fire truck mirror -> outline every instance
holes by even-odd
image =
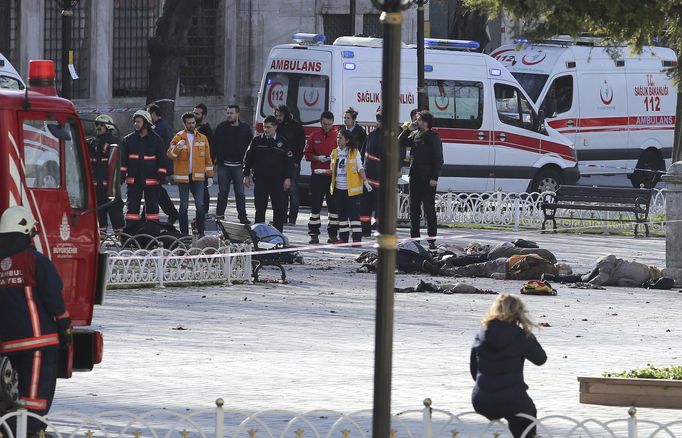
[[[108,197],[110,200],[114,200],[120,196],[120,148],[118,144],[113,144],[109,146],[111,148],[109,157],[107,177]]]
[[[66,141],[71,141],[71,136],[69,132],[60,124],[49,123],[47,126],[48,129],[53,136],[61,140]]]

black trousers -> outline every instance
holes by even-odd
[[[12,367],[17,371],[20,397],[26,404],[26,409],[38,415],[46,416],[50,408],[54,397],[56,385],[58,357],[59,351],[55,350],[29,350],[8,355]],[[28,434],[34,434],[43,429],[43,422],[29,416],[28,423]],[[10,426],[15,430],[15,421],[11,421]]]
[[[347,190],[335,189],[334,193],[339,219],[339,239],[343,242],[348,242],[351,232],[353,242],[361,242],[362,238],[362,231],[359,214],[360,206],[360,199],[362,195],[349,196]]]
[[[491,420],[502,418],[507,420],[509,429],[514,438],[520,438],[527,427],[531,425],[533,421],[522,417],[516,416],[517,413],[522,413],[537,418],[537,410],[535,405],[531,398],[526,393],[518,399],[513,401],[513,406],[511,406],[512,402],[500,403],[481,403],[475,399],[473,401],[475,411],[480,414]],[[535,437],[536,433],[536,427],[532,427],[523,437],[528,438]]]
[[[286,213],[286,202],[285,193],[283,189],[283,180],[276,181],[264,180],[255,181],[254,189],[255,223],[265,223],[265,215],[268,205],[268,198],[272,204],[273,214],[273,226],[281,232],[283,231]]]
[[[416,238],[420,237],[421,210],[423,205],[424,214],[426,218],[428,237],[435,238],[437,234],[437,220],[435,206],[435,201],[436,187],[432,187],[429,183],[430,179],[429,175],[415,174],[417,175],[410,175],[410,192],[409,196],[410,204],[410,216],[411,226],[410,231],[411,237]]]
[[[162,185],[159,190],[159,206],[162,211],[169,217],[169,221],[178,216],[178,211],[170,197],[165,187]]]
[[[337,213],[336,202],[333,195],[330,192],[331,176],[314,174],[310,178],[310,207],[311,211],[308,226],[309,231],[308,234],[312,236],[319,236],[321,227],[321,217],[320,215],[323,202],[326,200],[328,215],[328,222],[327,231],[330,238],[336,240],[338,235],[339,223],[339,217]]]
[[[98,218],[99,226],[101,231],[106,231],[108,227],[108,220],[109,218],[114,232],[122,230],[125,225],[123,214],[123,202],[120,195],[113,200],[113,202],[106,207],[98,209]],[[97,188],[96,193],[97,203],[98,207],[108,202],[109,202],[108,192],[106,188]]]
[[[127,211],[125,216],[126,222],[126,226],[129,227],[137,222],[141,220],[140,210],[142,197],[144,194],[145,204],[145,216],[148,221],[159,221],[159,185],[142,186],[135,184],[128,186],[127,193]]]
[[[371,236],[372,228],[371,220],[373,215],[378,223],[380,219],[378,214],[379,196],[380,189],[377,187],[373,187],[373,191],[369,192],[365,189],[362,195],[360,210],[360,219],[362,226],[362,232],[363,236]]]

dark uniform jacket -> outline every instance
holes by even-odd
[[[88,148],[94,185],[98,189],[106,188],[108,184],[108,171],[109,159],[112,148],[111,145],[120,145],[121,141],[108,130],[105,134],[99,135],[89,141]]]
[[[240,122],[238,126],[232,126],[228,121],[219,123],[214,133],[214,141],[210,144],[212,150],[215,154],[214,164],[220,165],[237,164],[242,165],[245,153],[253,137],[253,132],[247,123]]]
[[[470,372],[476,383],[472,393],[472,401],[477,412],[481,413],[489,418],[500,418],[520,412],[523,406],[527,405],[529,398],[526,392],[528,388],[524,380],[523,370],[526,359],[537,365],[543,365],[547,359],[546,353],[533,335],[526,334],[519,326],[496,320],[491,320],[487,328],[483,328],[476,336],[471,352],[470,361]]]
[[[376,188],[380,186],[380,178],[381,160],[385,153],[385,146],[381,144],[383,132],[383,128],[377,128],[368,134],[363,148],[365,152],[364,153],[363,159],[366,175],[369,183]],[[405,158],[405,149],[399,146],[398,161],[398,170]]]
[[[243,170],[245,176],[250,176],[253,171],[254,182],[266,181],[274,183],[281,183],[287,178],[291,178],[293,170],[293,154],[286,139],[278,135],[274,138],[268,138],[263,134],[259,134],[253,138],[245,154]]]
[[[27,350],[56,349],[59,345],[58,329],[54,320],[69,317],[62,295],[62,281],[54,266],[48,258],[29,245],[27,237],[19,236],[21,244],[9,249],[7,244],[0,251],[0,354],[10,354]]]
[[[353,144],[357,147],[361,154],[361,156],[364,156],[364,150],[365,142],[367,135],[366,130],[361,126],[356,123],[350,131],[351,133],[351,137]],[[344,128],[344,126],[341,127]]]
[[[303,157],[303,153],[306,141],[306,136],[304,128],[298,121],[291,119],[278,125],[277,130],[277,135],[283,137],[288,140],[289,146],[293,153],[293,163],[299,165]]]
[[[409,176],[428,176],[428,179],[434,180],[438,180],[443,163],[443,152],[442,143],[439,135],[431,129],[424,132],[419,132],[412,136],[408,136],[407,146],[411,146],[411,160]]]
[[[131,185],[146,186],[159,185],[160,181],[167,175],[167,166],[166,149],[163,145],[163,141],[160,136],[152,130],[148,130],[148,134],[144,137],[135,132],[129,134],[123,139],[121,151],[121,179],[125,178],[126,184]]]
[[[159,118],[156,123],[152,127],[153,131],[160,136],[163,142],[164,153],[170,145],[170,143],[175,133],[171,127],[165,119]],[[171,160],[166,160],[167,175],[169,176],[173,174],[173,164]]]
[[[197,126],[197,131],[202,134],[205,135],[208,140],[209,144],[209,148],[212,160],[215,162],[215,157],[216,151],[213,145],[214,141],[214,132],[209,123],[205,123]]]

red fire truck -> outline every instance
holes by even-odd
[[[84,327],[91,325],[94,304],[102,304],[105,288],[105,278],[107,266],[106,254],[100,253],[96,200],[83,128],[73,103],[56,95],[54,63],[50,61],[30,61],[28,87],[24,90],[0,89],[0,213],[10,206],[21,205],[30,208],[38,223],[39,231],[33,242],[36,248],[53,261],[64,282],[63,294],[74,325],[74,341],[68,353],[60,359],[60,377],[70,378],[72,370],[91,370],[102,358],[103,342],[101,333]],[[116,183],[116,154],[110,163],[112,188],[119,187]]]

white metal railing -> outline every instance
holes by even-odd
[[[46,417],[40,417],[23,409],[0,416],[0,430],[6,438],[26,438],[27,419],[32,417],[42,421],[46,432],[58,438],[133,437],[170,438],[178,435],[182,438],[205,438],[246,437],[251,438],[320,437],[363,438],[371,437],[372,421],[372,410],[362,410],[347,414],[329,410],[313,410],[302,413],[284,410],[267,410],[251,413],[224,410],[222,399],[218,399],[214,410],[195,411],[181,413],[166,409],[157,409],[142,413],[135,413],[122,410],[83,414],[76,412],[55,412]],[[431,399],[425,399],[423,408],[400,412],[392,416],[392,437],[420,438],[507,437],[511,436],[504,422],[497,420],[490,422],[474,412],[455,413],[431,407]],[[534,425],[541,437],[591,437],[600,436],[637,438],[682,436],[682,420],[661,422],[639,419],[635,408],[630,408],[626,417],[605,421],[594,419],[580,420],[562,415],[553,415],[538,419],[520,414],[533,422],[524,434]],[[14,417],[18,424],[16,432],[11,430],[5,422]]]
[[[546,193],[520,193],[499,191],[491,193],[458,193],[450,192],[436,195],[436,206],[438,221],[440,225],[457,224],[509,226],[517,230],[522,229],[541,229],[543,218],[541,202]],[[621,212],[575,210],[568,209],[559,209],[556,216],[563,216],[563,219],[557,219],[558,228],[585,228],[589,227],[624,230],[633,228],[635,224],[627,221],[634,219],[634,215]],[[665,212],[665,189],[655,189],[650,206],[649,219],[652,230],[663,231]],[[398,220],[409,220],[409,194],[399,193],[398,210]]]
[[[115,252],[110,251],[108,263],[107,280],[107,285],[138,286],[149,285],[154,286],[179,285],[187,283],[197,284],[201,283],[224,282],[230,283],[235,281],[239,282],[250,281],[252,269],[251,252],[253,246],[245,244],[230,244],[217,248],[188,248],[179,246],[171,250],[161,247],[153,249],[122,249]]]

